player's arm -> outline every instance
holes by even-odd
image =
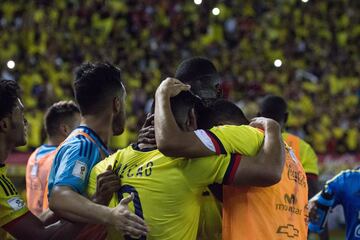
[[[88,174],[87,170],[92,167],[87,165],[88,161],[88,157],[80,156],[78,147],[69,147],[68,149],[64,149],[59,167],[60,170],[56,173],[54,180],[54,187],[50,193],[49,206],[52,211],[59,216],[76,222],[104,224],[111,224],[116,228],[126,232],[126,231],[130,232],[134,235],[144,235],[146,232],[146,227],[144,221],[140,218],[128,211],[127,203],[129,202],[129,198],[114,208],[111,208],[97,204],[80,194],[83,193],[88,182]]]
[[[64,186],[55,186],[51,194],[49,206],[56,214],[62,217],[73,221],[85,223],[91,223],[108,225],[112,225],[117,229],[131,234],[132,235],[147,235],[147,228],[143,220],[129,211],[127,205],[132,201],[133,197],[132,195],[122,200],[115,209],[94,203],[83,196],[73,191],[70,187]]]
[[[81,230],[83,226],[82,224],[75,224],[67,222],[58,222],[52,225],[46,226],[34,215],[30,212],[25,214],[1,227],[8,232],[17,239],[32,239],[36,240],[59,239],[73,239]]]
[[[281,175],[283,170],[285,159],[285,147],[282,138],[279,124],[273,120],[265,118],[256,118],[252,121],[251,125],[265,130],[264,142],[262,148],[256,156],[252,157],[241,156],[237,155],[234,160],[239,162],[233,166],[238,166],[232,181],[230,178],[230,184],[238,186],[255,186],[264,187],[273,185],[277,183],[281,180]]]
[[[154,119],[155,129],[155,136],[158,149],[165,155],[173,157],[183,157],[192,158],[212,155],[216,154],[208,149],[199,139],[194,132],[185,132],[180,129],[176,122],[171,110],[170,102],[170,98],[175,96],[182,91],[186,91],[190,89],[190,86],[184,84],[176,79],[168,78],[162,82],[158,88],[155,95],[155,115]]]

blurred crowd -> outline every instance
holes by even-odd
[[[73,97],[71,86],[73,70],[84,61],[108,60],[120,66],[128,93],[127,102],[128,123],[124,135],[112,139],[111,146],[116,149],[136,140],[136,133],[150,108],[154,91],[161,80],[168,76],[173,76],[177,65],[184,59],[196,55],[204,56],[214,61],[221,75],[225,96],[239,105],[250,118],[256,115],[258,103],[264,95],[270,93],[282,96],[288,101],[290,115],[288,123],[288,130],[307,140],[318,153],[334,153],[359,152],[360,130],[360,1],[340,0],[319,1],[281,0],[272,1],[244,0],[203,1],[199,6],[191,0],[134,0],[114,1],[56,0],[18,1],[4,0],[0,5],[0,73],[3,78],[14,79],[22,86],[25,105],[30,126],[28,146],[24,150],[39,146],[44,139],[42,128],[43,113],[50,104],[60,99],[69,99]],[[7,68],[6,64],[11,58],[16,64],[14,69]],[[220,14],[215,16],[212,12],[213,7],[219,8]],[[281,64],[274,66],[274,60],[281,60]]]

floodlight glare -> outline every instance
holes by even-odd
[[[276,59],[274,62],[274,66],[277,67],[281,67],[282,63],[283,62],[279,59]]]
[[[7,67],[10,69],[13,69],[15,66],[15,62],[13,60],[9,60],[7,63]]]
[[[212,9],[212,14],[215,15],[219,15],[220,13],[220,9],[216,7]]]
[[[194,0],[194,2],[196,5],[200,5],[202,2],[202,0]]]

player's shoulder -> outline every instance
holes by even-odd
[[[99,154],[99,151],[97,145],[92,141],[88,138],[82,135],[78,135],[72,137],[64,142],[59,149],[59,150],[57,155],[61,154],[63,155],[65,154],[77,157],[78,158],[90,158],[94,156]]]
[[[1,199],[15,197],[19,194],[18,193],[14,185],[11,181],[6,175],[3,171],[0,175],[0,193]]]
[[[327,182],[327,184],[339,184],[344,185],[350,183],[352,183],[354,179],[357,183],[358,182],[360,181],[360,170],[358,169],[347,169],[349,170],[344,170],[339,173]]]
[[[215,131],[213,132],[220,131],[218,132],[227,131],[225,132],[232,131],[247,131],[260,132],[262,131],[249,125],[222,125],[220,126],[215,126],[210,129],[210,131]]]

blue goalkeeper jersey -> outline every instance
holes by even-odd
[[[337,176],[330,180],[326,183],[325,188],[330,188],[334,194],[335,201],[333,207],[339,204],[343,206],[344,210],[346,225],[346,239],[351,240],[356,240],[360,239],[360,170],[359,169],[355,170],[348,170],[340,172]]]
[[[109,155],[107,148],[98,135],[91,129],[85,126],[78,126],[60,146],[56,153],[49,177],[48,185],[49,195],[54,186],[67,186],[71,188],[75,191],[83,195],[88,185],[88,181],[91,170],[96,164]]]

